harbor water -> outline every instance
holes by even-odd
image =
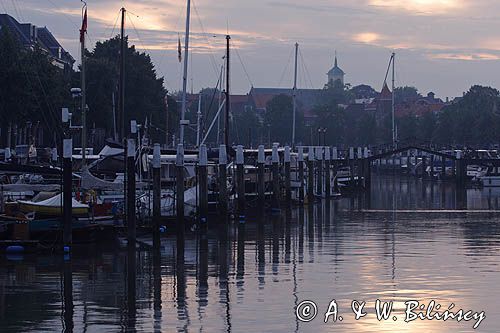
[[[244,223],[232,222],[226,228],[222,221],[212,220],[207,233],[187,232],[183,248],[179,248],[174,235],[163,237],[159,255],[144,242],[134,253],[117,244],[99,244],[75,250],[70,261],[59,255],[2,255],[0,267],[0,332],[323,332],[500,332],[500,324],[497,320],[500,301],[499,279],[500,275],[500,190],[472,188],[460,194],[452,184],[417,180],[409,177],[374,177],[370,193],[292,209],[263,219],[249,218]],[[416,300],[426,305],[433,300],[445,309],[454,304],[453,310],[484,312],[486,317],[475,331],[475,320],[417,320],[405,322],[405,301]],[[317,307],[317,316],[309,322],[299,320],[296,309],[304,301],[313,301]],[[386,302],[393,301],[393,312],[388,320],[378,320],[374,306],[377,299]],[[326,312],[332,300],[336,302],[341,320],[324,322]],[[355,320],[351,305],[354,300],[366,303],[366,316]]]

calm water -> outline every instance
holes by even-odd
[[[473,332],[473,322],[423,321],[404,322],[404,300],[417,300],[426,303],[434,299],[446,308],[452,303],[465,310],[485,311],[487,317],[476,332],[500,332],[500,287],[500,231],[499,214],[453,213],[453,209],[498,209],[499,194],[492,191],[469,190],[466,194],[457,192],[451,185],[432,185],[405,178],[394,180],[375,178],[371,195],[358,198],[348,198],[289,212],[278,217],[232,225],[228,228],[212,228],[205,237],[194,233],[186,235],[184,253],[177,249],[175,238],[162,239],[160,256],[147,249],[131,254],[110,244],[109,249],[95,248],[74,255],[71,263],[64,262],[62,257],[38,256],[19,258],[2,257],[0,264],[0,332],[61,332],[73,325],[75,332],[352,332]],[[295,306],[304,300],[314,300],[318,307],[318,316],[309,323],[298,322],[295,315]],[[372,305],[379,299],[394,302],[394,313],[399,319],[378,322]],[[343,321],[324,323],[322,318],[331,299],[336,299]],[[356,321],[350,307],[352,300],[366,301],[367,316]],[[398,209],[448,209],[444,213],[382,211]],[[73,295],[65,287],[70,281],[72,271]],[[73,313],[70,306],[72,297]]]

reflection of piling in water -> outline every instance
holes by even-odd
[[[71,258],[65,258],[63,265],[63,294],[64,298],[63,301],[64,305],[63,312],[64,324],[64,328],[63,332],[73,332],[74,324],[73,315],[74,315],[73,292],[72,266]]]
[[[207,306],[208,302],[208,287],[209,289],[208,280],[208,238],[206,232],[201,232],[199,236],[199,255],[198,276],[198,288],[199,306],[203,307]]]
[[[154,331],[161,331],[161,323],[162,311],[161,313],[162,305],[162,291],[161,268],[161,255],[159,247],[153,247],[153,289],[154,287],[153,296],[153,306],[154,314],[153,312],[154,322]]]
[[[127,323],[126,321],[127,331],[135,332],[136,320],[136,259],[135,242],[130,242],[127,247],[127,273],[126,277],[127,281]]]
[[[238,226],[237,245],[237,261],[236,278],[236,282],[237,286],[241,288],[244,284],[245,266],[245,229],[246,227],[244,223],[240,223]]]

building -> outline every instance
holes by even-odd
[[[345,74],[344,72],[338,65],[337,55],[335,55],[334,63],[334,67],[332,69],[331,68],[327,74],[328,78],[327,85],[333,86],[336,82],[339,82],[342,87],[344,84],[344,78]]]
[[[0,14],[0,31],[7,28],[11,34],[21,43],[24,48],[33,50],[37,47],[47,54],[52,64],[64,70],[69,72],[73,67],[75,60],[61,45],[49,30],[47,27],[38,27],[30,23],[20,23],[8,14]]]

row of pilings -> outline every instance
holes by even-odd
[[[297,205],[311,204],[321,200],[328,200],[341,194],[370,190],[372,167],[380,168],[383,160],[387,161],[389,154],[398,155],[398,151],[378,151],[359,147],[340,150],[335,147],[319,146],[292,148],[288,146],[282,147],[275,145],[267,150],[261,145],[255,150],[246,150],[240,145],[233,150],[222,144],[218,150],[218,157],[208,160],[207,146],[201,145],[198,150],[195,166],[196,170],[196,212],[195,219],[199,227],[206,229],[209,219],[226,220],[232,218],[244,224],[248,214],[279,213],[281,209]],[[135,242],[137,225],[136,157],[137,151],[134,139],[128,139],[126,148],[125,207],[125,221],[128,242]],[[184,237],[186,217],[185,212],[185,192],[187,188],[185,172],[186,161],[183,144],[178,144],[175,161],[175,228],[180,238]],[[151,164],[152,210],[150,226],[153,232],[154,244],[159,243],[160,231],[164,218],[161,214],[161,153],[159,144],[154,144],[152,163]],[[64,143],[63,166],[64,197],[63,218],[63,239],[65,251],[69,251],[71,244],[71,192],[71,139],[65,139]],[[464,186],[467,169],[467,160],[452,157],[453,167],[453,174],[459,186]],[[216,177],[217,196],[216,209],[209,212],[209,177]],[[255,178],[251,206],[247,203],[248,193],[248,177],[250,170]],[[425,168],[428,162],[432,169],[435,164],[434,155],[421,157]],[[445,155],[440,160],[445,171]],[[216,174],[209,175],[209,165]],[[396,157],[391,157],[393,167]]]

